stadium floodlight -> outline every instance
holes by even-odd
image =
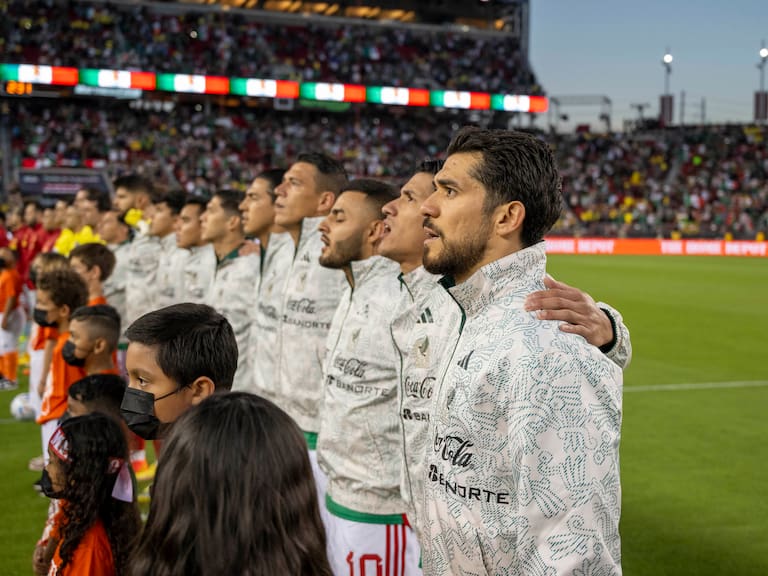
[[[763,40],[761,49],[760,49],[759,53],[761,60],[757,65],[757,66],[760,71],[760,91],[761,93],[765,92],[765,70],[766,62],[768,59],[768,49],[765,45],[765,40]]]
[[[673,57],[668,47],[662,59],[662,64],[665,70],[665,89],[664,94],[669,96],[669,89],[670,79],[672,67]]]
[[[767,59],[768,59],[768,48],[763,47],[759,52],[760,57],[764,60]]]

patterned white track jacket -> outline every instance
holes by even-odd
[[[329,512],[341,515],[338,505],[356,512],[374,515],[403,514],[407,510],[399,492],[402,460],[397,388],[396,353],[389,334],[389,325],[399,300],[398,264],[379,255],[364,260],[353,262],[351,266],[354,288],[347,285],[334,317],[327,341],[328,350],[324,372],[324,401],[317,450],[319,464],[328,477],[327,491]]]
[[[398,307],[398,313],[392,324],[392,336],[399,354],[400,404],[403,438],[402,495],[409,507],[408,513],[411,524],[420,538],[422,530],[426,447],[431,407],[441,354],[446,348],[455,346],[461,317],[461,310],[449,293],[438,284],[439,277],[420,267],[400,277],[401,282],[406,289],[401,291],[401,301]],[[615,326],[616,342],[605,355],[624,370],[631,360],[631,342],[629,332],[620,313],[601,301],[598,306],[610,315]]]
[[[239,256],[237,248],[217,264],[209,295],[209,304],[226,317],[232,326],[238,346],[238,360],[232,390],[250,390],[252,376],[248,360],[248,350],[250,330],[250,310],[259,280],[260,260],[257,254]]]
[[[208,243],[201,246],[191,247],[187,258],[184,263],[183,276],[183,289],[182,302],[207,303],[210,290],[216,271],[217,260],[212,244]]]
[[[323,370],[328,332],[346,282],[343,271],[323,267],[318,263],[322,247],[321,235],[317,228],[325,217],[304,218],[300,236],[285,285],[283,299],[276,365],[279,386],[275,399],[276,403],[288,413],[308,436],[309,447],[314,449],[314,440],[311,436],[318,433],[320,426],[320,411],[323,400]]]
[[[289,233],[272,233],[266,250],[262,252],[262,264],[260,285],[251,312],[251,329],[249,339],[249,356],[251,364],[252,379],[250,391],[266,398],[272,401],[276,400],[277,389],[276,360],[278,356],[279,329],[281,325],[282,308],[286,282],[290,272],[295,248]]]
[[[154,308],[158,309],[183,302],[184,286],[184,272],[187,260],[190,255],[189,251],[178,247],[176,243],[176,235],[172,233],[160,239],[161,250],[159,258],[156,282],[153,288],[154,292]]]
[[[136,320],[145,314],[154,310],[154,292],[152,288],[156,281],[158,264],[162,247],[158,238],[149,236],[148,234],[138,231],[130,243],[125,293],[126,297],[126,313],[123,323],[123,329],[127,328]]]
[[[522,307],[527,294],[543,288],[546,259],[543,242],[486,265],[464,283],[447,288],[463,311],[457,344],[441,356],[427,448],[426,504],[423,543],[425,574],[542,575],[621,574],[620,539],[618,529],[620,513],[619,446],[622,403],[622,369],[581,337],[561,332],[556,321],[541,321]]]

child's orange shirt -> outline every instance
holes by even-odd
[[[43,350],[47,341],[50,340],[57,340],[58,336],[58,329],[55,327],[42,327],[34,323],[34,334],[32,338],[31,346],[32,350],[37,351]]]
[[[87,303],[87,307],[88,306],[107,305],[108,303],[105,297],[102,295],[89,300]]]
[[[63,571],[59,570],[62,560],[60,556],[61,541],[55,551],[48,576],[114,576],[116,573],[112,551],[106,531],[101,521],[96,521],[85,533],[74,551],[70,561]]]
[[[69,387],[75,382],[87,376],[84,368],[71,366],[64,361],[61,353],[64,346],[69,339],[69,331],[59,334],[53,354],[49,377],[50,385],[46,387],[45,395],[42,400],[41,412],[37,420],[38,425],[48,421],[59,419],[65,411],[67,406],[67,399]]]
[[[17,301],[15,306],[18,307],[18,298],[22,292],[22,280],[20,274],[14,269],[3,269],[0,273],[0,314],[2,314],[9,299],[16,297]]]

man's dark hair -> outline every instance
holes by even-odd
[[[534,136],[523,132],[506,130],[489,130],[468,126],[459,130],[454,136],[447,149],[447,156],[462,153],[477,154],[481,159],[471,173],[472,177],[482,183],[486,190],[484,210],[487,215],[500,205],[518,200],[525,206],[525,212],[521,240],[525,247],[538,243],[551,228],[560,216],[562,207],[561,182],[552,152],[548,145]]]
[[[366,201],[376,214],[381,215],[384,205],[397,198],[398,194],[396,190],[387,183],[372,179],[358,179],[352,181],[345,185],[339,195],[345,192],[358,192],[366,195]]]
[[[317,169],[316,184],[320,191],[331,191],[335,196],[339,194],[348,182],[348,175],[342,163],[326,154],[314,152],[300,154],[296,161],[313,165]]]
[[[239,207],[244,198],[244,192],[232,189],[220,189],[212,196],[218,198],[224,211],[231,215],[241,216],[241,213]]]
[[[77,246],[70,252],[69,259],[78,258],[90,269],[97,265],[100,272],[100,281],[103,282],[109,278],[113,271],[116,263],[116,259],[114,253],[104,245],[97,243],[88,243]]]
[[[185,200],[184,206],[194,205],[199,208],[199,213],[202,214],[206,209],[208,199],[205,197],[197,195],[188,195]]]
[[[444,160],[436,159],[425,159],[416,166],[415,173],[428,173],[434,176],[441,170],[444,164]]]
[[[84,306],[75,310],[71,316],[70,321],[76,320],[85,324],[91,338],[104,338],[107,342],[109,350],[113,351],[117,349],[121,326],[121,319],[119,314],[116,309],[108,305],[97,305],[93,306]]]
[[[116,179],[113,183],[115,190],[119,188],[124,188],[133,194],[140,193],[151,195],[153,190],[153,186],[149,180],[137,174],[127,174]]]
[[[113,417],[120,423],[121,417],[120,408],[127,385],[123,378],[114,374],[93,374],[73,383],[68,391],[68,395],[82,403],[92,412],[102,412]]]
[[[155,191],[152,195],[152,204],[166,204],[174,215],[178,215],[185,204],[187,200],[187,195],[184,191],[177,189]]]
[[[260,173],[254,179],[262,179],[268,182],[268,193],[272,203],[274,203],[276,198],[275,189],[282,181],[285,174],[286,170],[282,169],[272,169]]]
[[[87,200],[96,204],[97,210],[100,213],[104,213],[112,209],[112,200],[107,192],[90,188],[82,188],[81,190],[85,191]]]
[[[174,305],[145,314],[128,327],[125,334],[128,341],[155,348],[156,361],[161,370],[180,387],[190,385],[199,377],[209,377],[217,389],[230,390],[237,366],[238,354],[237,344],[232,327],[226,318],[208,305],[184,303]]]
[[[68,269],[56,269],[45,273],[40,276],[37,282],[37,288],[48,293],[52,301],[57,307],[68,306],[71,314],[77,309],[86,305],[88,297],[88,291],[85,283],[81,277],[74,270]]]

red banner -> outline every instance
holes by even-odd
[[[601,238],[546,237],[546,245],[547,253],[554,254],[661,255],[730,256],[768,257],[768,242],[764,241],[688,240]]]

